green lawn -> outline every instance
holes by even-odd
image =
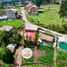
[[[22,24],[21,20],[15,19],[11,19],[13,20],[8,20],[0,21],[0,26],[6,26],[4,25],[13,26],[17,28],[21,26]]]
[[[46,51],[46,55],[45,53],[44,56],[39,57],[38,62],[42,62],[50,64],[54,63],[53,62],[53,48],[51,47],[45,46],[41,45],[43,46],[39,46],[38,49],[41,50]]]
[[[57,50],[57,67],[67,67],[67,51],[66,53],[63,51]]]

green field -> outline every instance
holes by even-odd
[[[49,11],[49,6],[48,5],[44,5],[46,6],[40,6],[44,9],[44,13],[39,13],[41,14],[37,15],[32,16],[34,15],[29,15],[29,17],[30,19],[35,21],[38,20],[39,20],[39,23],[44,24],[53,23],[58,24],[62,24],[62,17],[61,19],[59,13],[58,15],[59,7],[61,6],[57,5],[51,5],[50,8],[51,7]],[[35,23],[35,22],[34,21],[34,23]]]
[[[17,28],[21,26],[22,24],[21,20],[15,19],[11,19],[13,20],[8,20],[0,21],[0,26],[6,26],[4,25],[13,26]]]

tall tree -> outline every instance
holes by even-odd
[[[14,57],[13,59],[13,54],[9,49],[5,48],[0,48],[0,59],[5,63],[13,63]]]
[[[65,17],[67,17],[67,0],[62,0],[62,1],[59,13],[61,18],[62,17],[63,17],[62,24],[63,26],[64,18]]]
[[[40,5],[45,1],[43,0],[33,0],[33,1],[38,7],[42,6]]]
[[[4,46],[5,45],[4,38],[6,36],[7,32],[5,31],[0,31],[0,47]]]
[[[38,42],[39,34],[39,29],[38,29],[35,35],[35,41],[34,39],[35,45],[35,49],[34,47],[35,53],[35,57],[34,61],[37,62],[38,58],[38,54],[37,56],[38,52],[38,48],[37,50],[38,46]]]

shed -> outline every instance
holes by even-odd
[[[15,48],[17,44],[10,44],[6,47],[10,50],[12,51],[10,52],[14,52]]]

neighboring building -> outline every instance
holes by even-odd
[[[10,9],[7,9],[6,12],[7,17],[8,15],[8,19],[15,19],[16,18],[15,13],[16,12]]]
[[[6,20],[8,18],[5,13],[5,11],[0,11],[0,20]]]
[[[67,35],[62,35],[64,36],[58,37],[58,42],[63,42],[67,43]]]
[[[10,9],[13,8],[13,5],[9,4],[6,4],[5,7],[6,9]]]
[[[1,16],[5,15],[5,11],[0,11],[0,16]]]
[[[0,11],[0,20],[4,20],[11,19],[15,19],[16,17],[15,13],[17,12],[12,9],[8,9],[4,11]]]
[[[19,2],[21,0],[0,0],[0,2]]]
[[[13,26],[0,26],[0,30],[3,30],[9,32],[13,29]]]
[[[30,2],[26,7],[28,13],[33,14],[37,14],[38,13],[37,9],[38,11],[38,7]]]
[[[1,16],[0,15],[0,20],[7,20],[9,18],[5,15]]]

